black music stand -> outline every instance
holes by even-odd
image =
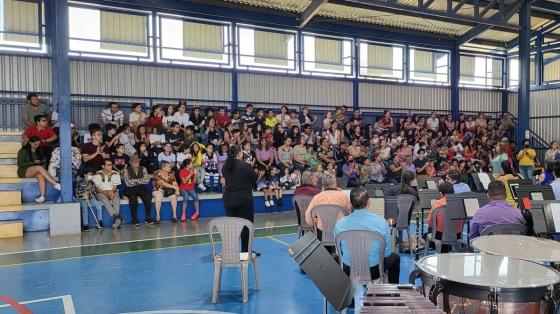
[[[324,296],[325,302],[323,309],[323,313],[327,313],[326,300],[338,311],[344,310],[351,304],[357,282],[352,282],[332,256],[323,246],[314,233],[308,232],[288,249],[289,253],[309,277]]]
[[[473,173],[473,178],[475,183],[476,189],[477,187],[477,192],[485,192],[487,189],[488,188],[484,186],[483,181],[486,181],[480,179],[484,176],[488,176],[490,180],[490,182],[495,181],[495,179],[491,173]]]
[[[468,215],[466,207],[465,200],[472,199],[476,199],[480,208],[488,203],[488,200],[485,193],[465,192],[467,193],[450,194],[446,196],[446,200],[448,212],[448,216],[450,220],[455,221],[460,220],[467,224],[467,245],[470,245],[470,240],[469,236],[470,232],[470,221],[473,217]]]
[[[540,235],[555,235],[560,234],[560,223],[554,221],[554,212],[560,212],[560,201],[531,201],[531,216],[533,220],[533,225],[534,233]]]
[[[520,185],[517,189],[517,193],[519,208],[523,211],[527,211],[532,209],[526,206],[532,202],[530,201],[554,201],[555,197],[550,185],[544,186],[528,186]]]

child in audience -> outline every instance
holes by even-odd
[[[290,168],[286,167],[285,169],[284,167],[284,174],[279,178],[279,182],[282,189],[284,190],[288,190],[292,189],[293,185],[292,179],[290,171]]]
[[[113,169],[120,173],[126,168],[130,158],[125,152],[125,145],[121,144],[117,144],[115,147],[115,151],[116,152],[111,155],[111,159],[113,163]]]
[[[138,154],[138,155],[140,159],[140,166],[144,167],[149,173],[153,173],[154,169],[154,166],[152,157],[148,148],[148,144],[145,142],[141,142],[137,144]]]
[[[254,166],[256,161],[254,153],[252,150],[251,143],[247,141],[242,143],[242,153],[243,155],[242,160],[251,165],[252,166]]]
[[[188,159],[192,159],[192,157],[190,153],[190,148],[188,145],[184,144],[180,146],[178,151],[176,154],[177,166],[178,168],[182,168],[182,163],[183,165],[184,160]]]
[[[171,143],[165,143],[163,147],[163,151],[162,152],[158,154],[158,165],[163,161],[173,164],[175,169],[177,169],[176,164],[176,154],[175,154],[172,146]]]
[[[212,191],[217,192],[218,188],[218,184],[220,180],[220,174],[218,170],[218,165],[217,154],[214,153],[214,149],[213,145],[206,146],[206,151],[204,155],[203,154],[203,159],[202,166],[205,171],[204,179],[205,187],[210,190],[211,186],[211,180],[213,185]]]
[[[165,136],[166,135],[162,134],[162,130],[161,126],[157,125],[152,128],[152,132],[149,136],[149,139],[150,149],[156,158],[155,158],[157,161],[157,157],[163,150],[163,145],[165,142]]]
[[[264,169],[259,169],[258,172],[259,176],[256,183],[256,187],[257,191],[262,191],[264,195],[265,203],[265,207],[268,208],[273,205],[269,203],[272,202],[272,196],[271,191],[269,185],[269,175],[267,174],[265,169],[263,168]]]
[[[372,172],[372,168],[371,161],[369,158],[365,158],[364,160],[364,164],[362,166],[360,170],[359,179],[360,184],[362,184],[369,183],[370,179],[370,176]]]
[[[188,202],[189,197],[193,200],[195,211],[195,213],[191,216],[191,220],[196,220],[199,216],[199,211],[200,207],[198,198],[197,194],[195,190],[196,176],[194,169],[194,164],[192,159],[185,159],[182,163],[181,169],[179,173],[180,180],[180,189],[182,196],[182,214],[180,219],[182,223],[186,221],[186,213]]]
[[[292,185],[293,183],[292,190],[301,186],[301,171],[297,169],[293,171],[291,175]]]
[[[313,169],[315,169],[318,163],[319,163],[317,155],[317,153],[313,147],[314,146],[309,145],[306,147],[307,151],[306,157],[307,165]]]
[[[190,149],[190,153],[194,163],[194,167],[196,174],[196,182],[198,182],[198,188],[202,191],[206,191],[206,188],[204,184],[204,170],[202,166],[204,145],[196,142],[191,145]]]
[[[276,197],[278,204],[278,206],[282,206],[282,187],[280,184],[280,170],[276,168],[272,168],[271,172],[270,170],[270,175],[269,186],[272,192]],[[272,206],[274,206],[274,203],[271,197],[270,204]]]
[[[222,169],[225,162],[227,158],[229,150],[229,146],[227,143],[223,143],[220,147],[220,151],[218,155],[217,153],[217,161],[218,171],[221,177],[222,173]]]
[[[336,177],[336,168],[335,164],[331,163],[328,163],[324,172],[326,174],[330,174]]]
[[[433,177],[437,176],[437,173],[435,165],[435,161],[431,160],[429,160],[425,170],[427,175],[428,176]]]

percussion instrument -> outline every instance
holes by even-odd
[[[491,235],[487,236],[480,236],[473,240],[471,244],[474,249],[481,252],[495,255],[511,257],[524,260],[536,262],[560,262],[560,242],[542,238],[518,235]]]

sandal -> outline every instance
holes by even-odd
[[[199,213],[196,213],[191,216],[191,220],[197,220],[198,216],[199,218]]]

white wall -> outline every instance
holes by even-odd
[[[474,90],[468,89],[461,89],[459,93],[459,97],[460,111],[479,112],[501,112],[502,108],[502,93],[499,91]]]
[[[19,91],[26,92],[51,92],[51,64],[50,59],[44,58],[34,57],[14,56],[0,55],[0,90]]]

